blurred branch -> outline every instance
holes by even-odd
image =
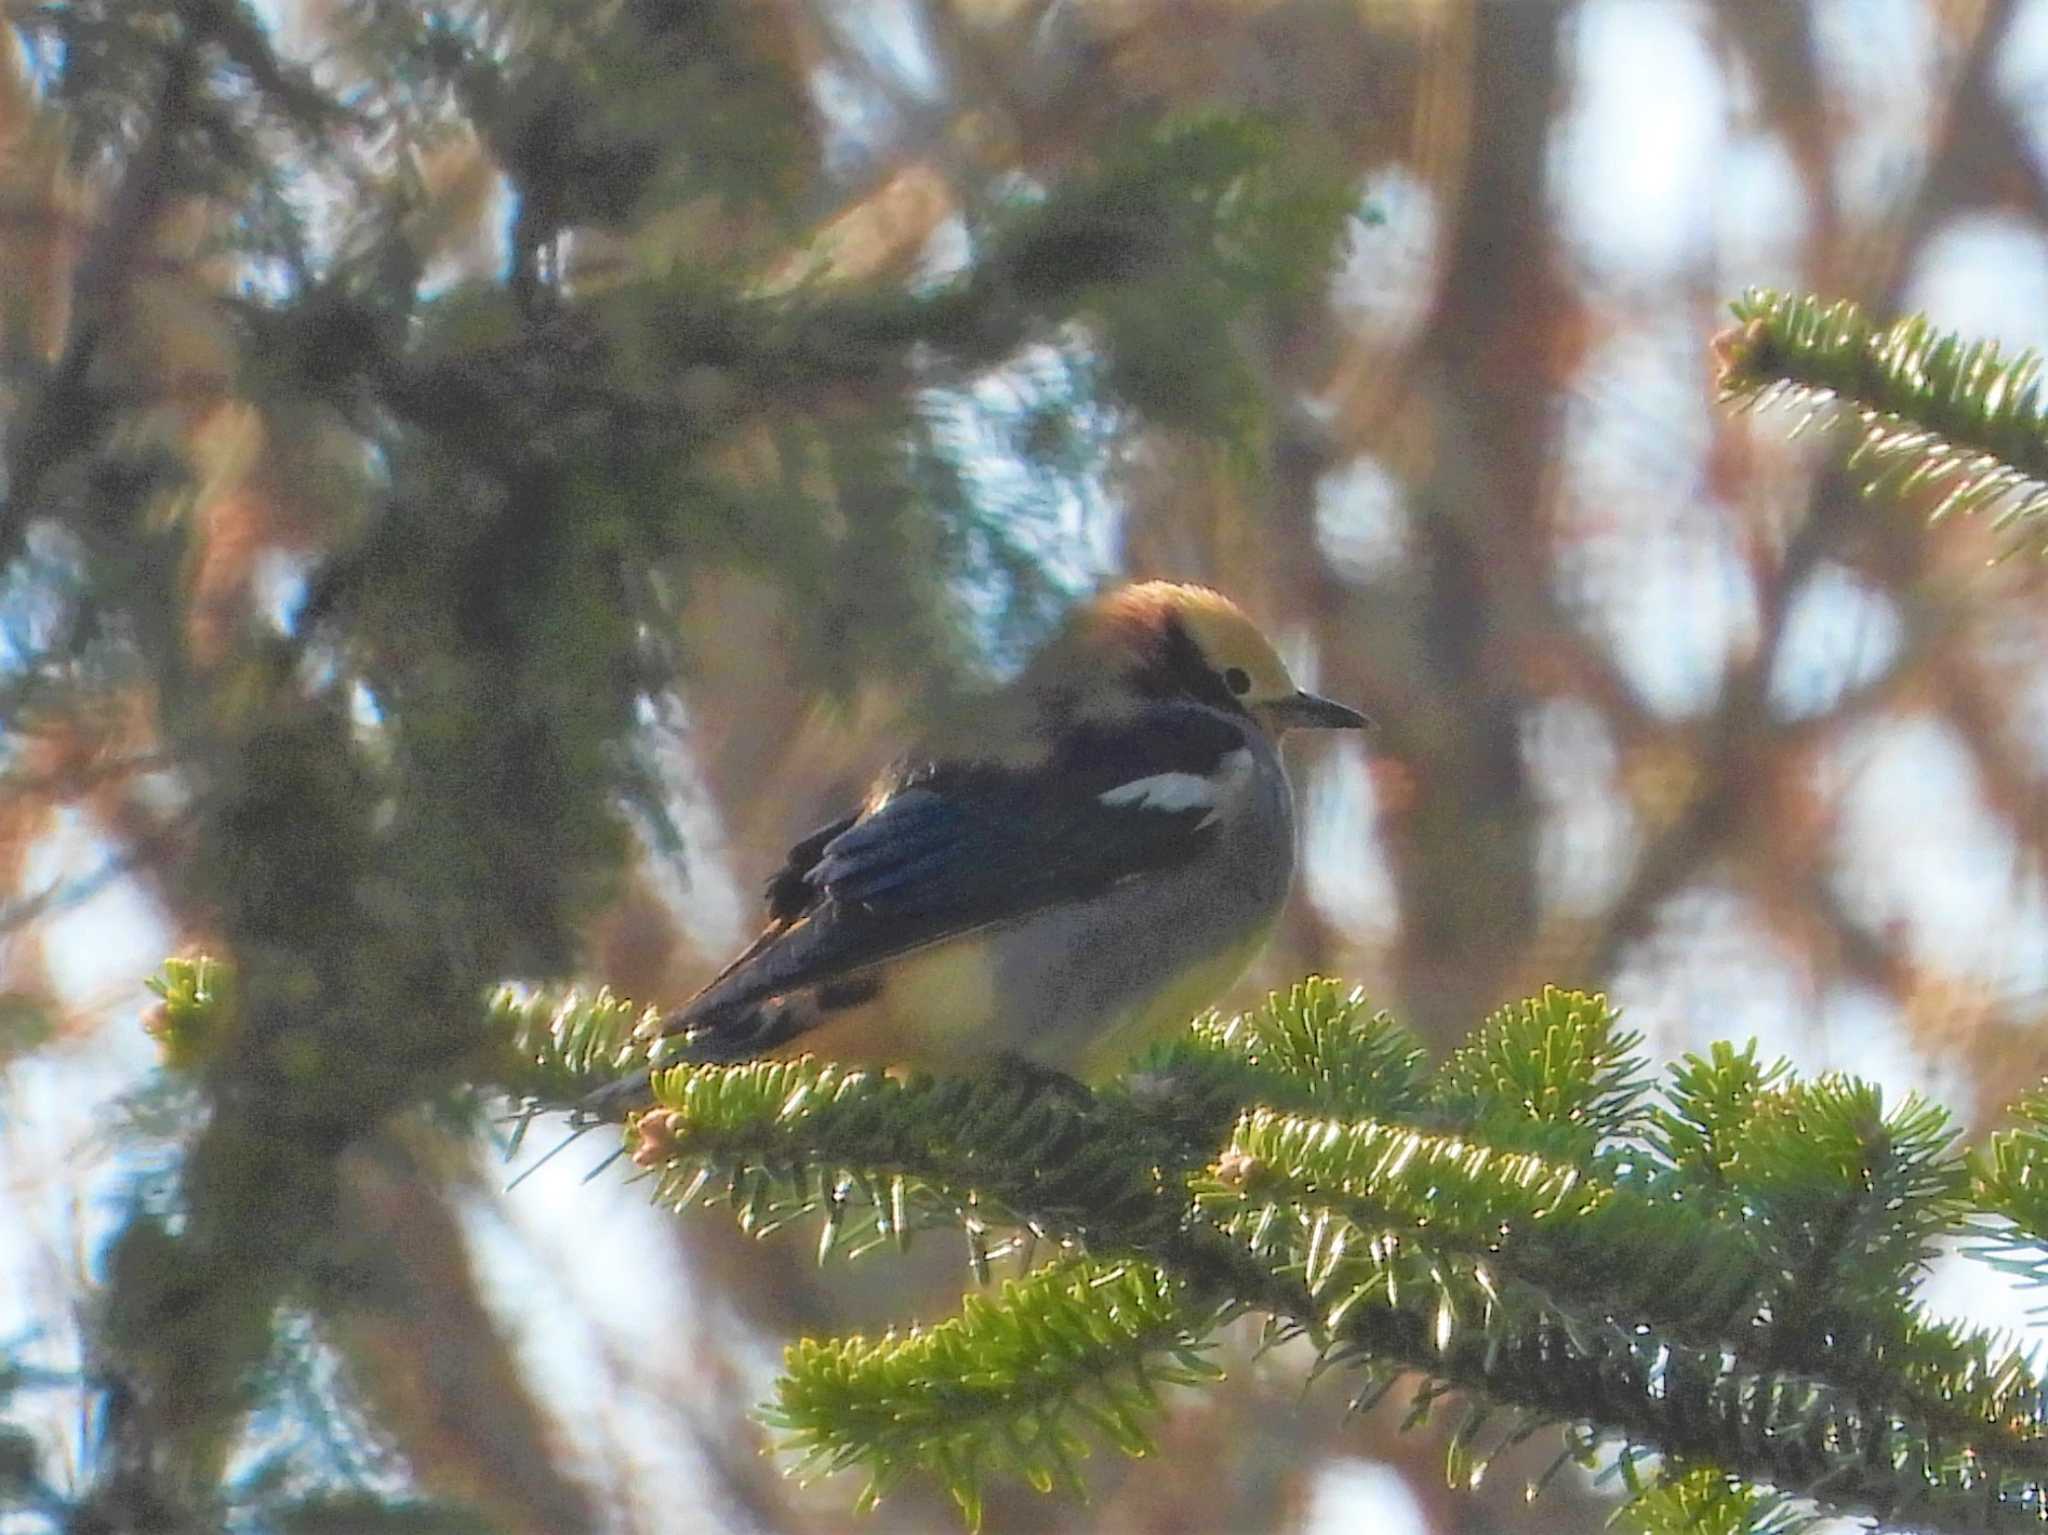
[[[1536,919],[1536,806],[1524,780],[1519,733],[1522,680],[1515,671],[1526,649],[1572,627],[1558,614],[1545,565],[1529,559],[1508,509],[1530,505],[1533,488],[1550,484],[1552,328],[1564,312],[1543,203],[1545,143],[1560,82],[1563,9],[1550,4],[1493,7],[1475,31],[1468,168],[1449,238],[1433,326],[1420,365],[1433,383],[1437,435],[1456,447],[1441,453],[1417,523],[1418,630],[1427,668],[1411,726],[1429,763],[1416,785],[1417,800],[1391,844],[1403,918],[1401,995],[1426,1036],[1452,1038],[1470,1018],[1503,1000]]]
[[[248,6],[237,0],[186,0],[180,11],[195,35],[215,44],[289,125],[317,152],[331,147],[333,136],[344,129],[366,126],[367,120],[359,111],[319,87],[312,70],[281,60],[269,35]]]
[[[1664,902],[1687,886],[1708,862],[1736,845],[1736,832],[1758,809],[1753,787],[1764,760],[1778,751],[1769,704],[1769,689],[1778,666],[1791,606],[1804,582],[1836,539],[1836,519],[1818,505],[1798,526],[1763,585],[1759,643],[1727,677],[1718,709],[1700,728],[1699,787],[1672,822],[1638,855],[1626,885],[1606,908],[1592,952],[1593,974],[1610,975],[1629,945],[1649,932]]]
[[[15,931],[64,909],[84,904],[137,867],[145,855],[137,851],[109,857],[87,873],[53,880],[39,892],[16,898],[0,906],[0,935]]]
[[[153,750],[114,756],[99,756],[89,762],[69,765],[58,771],[41,773],[10,771],[0,776],[0,788],[10,795],[68,800],[113,781],[162,770],[174,765],[176,759],[167,751]]]
[[[5,497],[0,502],[0,566],[13,558],[52,470],[89,449],[108,420],[107,406],[88,377],[109,333],[119,324],[131,276],[152,241],[156,220],[177,188],[176,155],[204,83],[200,58],[204,34],[186,28],[164,52],[157,98],[146,115],[140,141],[128,156],[98,232],[78,263],[72,282],[69,336],[59,357],[38,383],[31,404],[12,425],[6,443]]]
[[[1947,99],[1943,104],[1933,152],[1913,197],[1875,241],[1858,242],[1838,223],[1841,240],[1816,264],[1820,282],[1839,281],[1845,290],[1883,311],[1899,307],[1917,255],[1940,224],[1963,208],[2025,200],[2013,194],[2022,188],[2038,216],[2048,213],[2032,151],[2016,128],[1995,71],[2022,5],[2020,0],[1982,0],[1981,4],[1955,7],[1952,17],[1958,36],[1949,39],[1955,66]]]
[[[357,1389],[378,1409],[377,1420],[402,1443],[413,1474],[425,1489],[480,1509],[495,1530],[533,1535],[595,1528],[602,1522],[588,1492],[562,1469],[554,1429],[515,1352],[484,1304],[462,1230],[439,1169],[421,1155],[432,1150],[416,1132],[390,1131],[358,1145],[344,1160],[336,1222],[335,1268],[328,1278],[327,1325],[350,1359]]]

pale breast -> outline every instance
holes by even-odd
[[[1244,750],[1226,756],[1211,775],[1164,773],[1119,787],[1119,802],[1179,813],[1207,804],[1213,834],[1197,857],[1166,872],[1133,875],[1093,898],[975,929],[894,960],[853,1005],[836,1006],[790,1041],[783,1054],[808,1050],[833,1059],[874,1065],[912,1061],[929,1070],[967,1070],[1005,1052],[1087,1078],[1115,1071],[1149,1036],[1185,1023],[1236,981],[1267,939],[1292,884],[1295,832],[1289,787],[1271,743],[1253,731]]]
[[[1290,792],[1274,749],[1263,737],[1255,737],[1238,763],[1226,758],[1214,816],[1216,837],[1196,860],[1162,875],[1132,877],[1087,902],[1030,917],[992,933],[993,1031],[1005,1048],[1052,1067],[1089,1077],[1115,1068],[1149,1036],[1185,1022],[1234,982],[1264,944],[1292,882],[1295,835]]]

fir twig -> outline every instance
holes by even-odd
[[[1609,1184],[1572,1167],[1463,1140],[1371,1122],[1346,1123],[1258,1112],[1241,1123],[1213,1173],[1195,1182],[1195,1202],[1208,1218],[1301,1275],[1335,1330],[1350,1307],[1376,1293],[1397,1301],[1410,1284],[1436,1285],[1446,1261],[1463,1265],[1481,1289],[1523,1285],[1557,1311],[1592,1325],[1645,1323],[1702,1343],[1724,1336],[1757,1292],[1753,1250],[1736,1231],[1717,1227],[1682,1204]]]
[[[2048,423],[2042,418],[2041,357],[2031,349],[2005,360],[1996,341],[1968,342],[1916,315],[1878,329],[1853,305],[1754,289],[1731,306],[1740,325],[1716,339],[1723,397],[1751,407],[1787,402],[1805,408],[1795,434],[1834,405],[1854,416],[1861,439],[1849,462],[1864,472],[1867,492],[1941,492],[1930,520],[1998,507],[1993,526],[2001,530],[2035,522],[2048,507]]]
[[[972,1529],[981,1525],[981,1484],[989,1473],[1014,1474],[1045,1492],[1057,1486],[1083,1490],[1076,1462],[1088,1452],[1079,1428],[1091,1428],[1129,1455],[1144,1455],[1153,1448],[1145,1421],[1157,1414],[1159,1386],[1210,1383],[1222,1373],[1201,1354],[1216,1313],[1191,1301],[1178,1281],[1151,1265],[1072,1263],[1041,1271],[1022,1283],[1006,1283],[996,1298],[968,1297],[959,1316],[930,1329],[875,1339],[804,1340],[790,1347],[769,1422],[787,1432],[807,1474],[862,1468],[870,1478],[861,1503],[868,1508],[908,1473],[926,1471],[946,1484]]]
[[[1582,1161],[1592,1157],[1603,1141],[1634,1131],[1636,1107],[1647,1086],[1638,1033],[1621,1028],[1605,997],[1548,987],[1537,997],[1495,1013],[1470,1042],[1454,1053],[1437,1075],[1431,1101],[1445,1121],[1470,1126],[1487,1142]]]
[[[657,1106],[636,1120],[637,1163],[658,1170],[656,1199],[679,1205],[710,1197],[733,1206],[749,1229],[765,1232],[812,1213],[826,1214],[825,1252],[842,1240],[837,1227],[851,1209],[872,1212],[878,1236],[900,1238],[919,1227],[936,1222],[1025,1227],[1061,1241],[1089,1242],[1106,1237],[1123,1248],[1167,1240],[1178,1228],[1183,1206],[1152,1159],[1157,1147],[1142,1124],[996,1072],[974,1078],[903,1080],[803,1059],[675,1068],[654,1076]]]
[[[1125,1078],[1135,1097],[1194,1099],[1222,1112],[1210,1135],[1210,1146],[1243,1109],[1253,1103],[1295,1112],[1343,1117],[1403,1118],[1421,1112],[1428,1097],[1428,1062],[1420,1042],[1387,1012],[1373,1010],[1362,991],[1324,977],[1310,977],[1248,1012],[1227,1016],[1213,1012],[1198,1017],[1184,1034],[1151,1051]]]
[[[495,1075],[494,1085],[516,1098],[536,1105],[573,1106],[594,1088],[646,1067],[646,1049],[635,1031],[656,1013],[615,995],[610,989],[533,990],[508,985],[498,988],[487,1004],[493,1038],[509,1040],[510,1048]]]
[[[1634,1535],[1797,1535],[1820,1520],[1815,1507],[1744,1484],[1713,1467],[1670,1468],[1616,1512],[1614,1527]]]
[[[1972,1162],[1973,1202],[1979,1214],[1971,1229],[1982,1240],[1969,1251],[1997,1269],[2019,1276],[2032,1288],[2048,1287],[2048,1084],[2027,1094],[2012,1110],[2019,1125],[1994,1136]]]

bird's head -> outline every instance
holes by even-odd
[[[1080,713],[1113,712],[1144,702],[1190,700],[1251,718],[1273,737],[1296,727],[1359,728],[1368,722],[1359,712],[1298,688],[1273,645],[1232,601],[1209,588],[1155,581],[1117,587],[1083,606],[1035,662],[1025,680],[1043,696]]]

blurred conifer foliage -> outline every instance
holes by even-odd
[[[776,650],[746,659],[805,694],[852,700],[864,679],[900,675],[937,700],[1034,630],[1063,589],[1028,546],[1029,521],[982,505],[930,396],[1033,348],[1085,334],[1090,355],[1025,434],[1050,464],[1085,413],[1142,412],[1230,442],[1257,435],[1259,387],[1235,334],[1312,290],[1332,260],[1354,195],[1314,143],[1258,115],[1139,110],[1029,173],[997,153],[960,190],[961,262],[933,270],[885,219],[864,230],[862,175],[833,166],[811,79],[837,35],[804,6],[522,1],[262,7],[231,0],[13,5],[0,70],[5,206],[4,695],[12,866],[65,801],[89,803],[122,864],[233,969],[234,1005],[205,1040],[182,1040],[173,1165],[127,1201],[84,1305],[93,1427],[71,1484],[23,1456],[8,1492],[70,1529],[215,1529],[258,1508],[297,1527],[366,1528],[377,1499],[342,1516],[249,1446],[290,1353],[288,1327],[390,1267],[349,1211],[367,1196],[342,1160],[478,1073],[479,995],[501,977],[567,977],[645,848],[684,847],[652,728],[694,672],[682,616],[693,590],[731,580],[771,614]],[[472,1476],[478,1500],[532,1529],[591,1522],[570,1482],[520,1489]],[[424,1528],[405,1499],[376,1505],[384,1522]]]

